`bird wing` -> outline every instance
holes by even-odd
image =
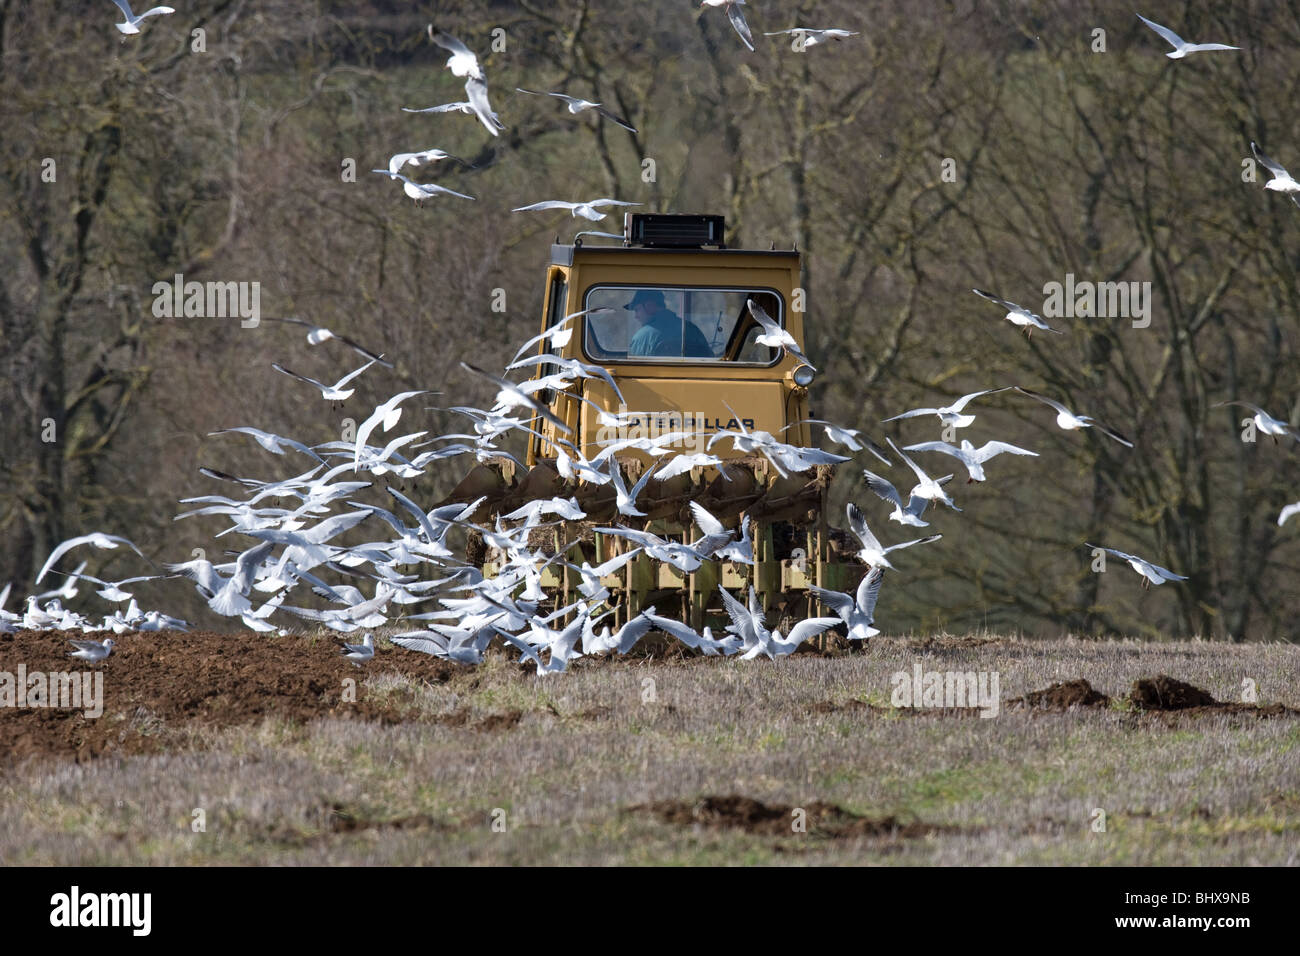
[[[647,614],[643,613],[625,624],[615,635],[618,641],[617,649],[620,654],[627,654],[632,648],[653,626]]]
[[[1014,385],[1014,389],[1037,400],[1042,403],[1049,406],[1063,414],[1073,414],[1064,405],[1040,393]]]
[[[917,466],[915,462],[897,447],[891,438],[887,438],[887,441],[891,447],[913,471],[919,481],[923,484],[931,480],[927,474]]]
[[[884,478],[864,469],[864,476],[871,491],[883,500],[893,503],[901,509],[903,505],[900,494],[892,483]]]
[[[880,423],[885,423],[896,420],[930,414],[938,414],[939,410],[935,408],[921,408],[914,409],[886,419]]]
[[[1220,51],[1235,50],[1239,50],[1239,47],[1218,43],[1202,43],[1200,44],[1193,44],[1188,46],[1188,52]]]
[[[965,461],[966,455],[962,450],[947,443],[939,441],[933,441],[904,446],[907,450],[919,450],[940,452]]]
[[[798,623],[791,629],[787,643],[793,643],[796,647],[804,641],[821,633],[828,629],[841,623],[841,618],[822,617],[807,619]]]
[[[854,605],[854,599],[851,595],[841,592],[811,586],[807,589],[823,604],[835,611],[842,618],[846,620],[850,610]]]
[[[131,9],[128,0],[112,0],[119,7],[128,20],[135,20],[136,18]]]
[[[990,441],[975,452],[975,459],[982,463],[1001,453],[1010,453],[1023,456],[1030,456],[1039,457],[1038,453],[999,441]]]
[[[748,609],[742,604],[724,588],[720,586],[719,590],[723,599],[724,606],[738,634],[743,637],[747,634],[753,634],[753,621]]]
[[[1133,560],[1142,561],[1142,559],[1130,554],[1118,550],[1095,545],[1085,542],[1085,546],[1090,548],[1104,551],[1125,560]]]
[[[1188,580],[1187,576],[1177,574],[1161,566],[1146,562],[1152,568],[1168,580]]]
[[[1011,385],[998,388],[990,389],[979,391],[962,396],[958,401],[949,406],[950,411],[961,412],[969,402],[978,397],[1010,389]]]
[[[883,551],[880,543],[869,529],[865,517],[857,506],[853,502],[849,502],[846,509],[851,529],[867,550]]]
[[[625,120],[600,105],[596,105],[591,109],[625,129],[633,133],[638,133],[637,129],[633,127]]]
[[[428,28],[430,39],[437,45],[457,55],[475,57],[474,53],[459,39],[445,32],[440,30],[435,33],[431,23]]]
[[[875,567],[861,581],[856,593],[856,603],[858,607],[870,620],[874,620],[874,612],[883,579],[884,567]]]
[[[429,631],[416,631],[388,638],[391,643],[412,650],[436,656],[445,657],[448,651],[449,640],[439,634]]]
[[[730,4],[727,8],[727,14],[733,27],[750,51],[755,51],[751,32],[742,12],[737,4]]]
[[[1235,406],[1247,407],[1257,413],[1271,418],[1272,416],[1258,406],[1248,402],[1236,400],[1218,403],[1212,407]]]
[[[337,389],[341,388],[350,381],[375,364],[378,359],[372,359],[359,368],[349,373],[337,382],[334,388]]]
[[[416,113],[443,113],[462,110],[463,107],[473,105],[466,103],[451,103],[447,104],[443,104],[433,107],[421,109],[402,108],[402,111]]]
[[[1286,506],[1282,509],[1278,517],[1277,523],[1280,528],[1292,516],[1300,513],[1300,501]]]
[[[690,626],[682,622],[660,616],[652,613],[647,612],[640,616],[646,618],[649,623],[668,634],[676,638],[689,647],[694,648],[698,647],[701,642],[701,636]]]
[[[1185,41],[1177,34],[1170,29],[1154,22],[1138,14],[1139,19],[1143,21],[1148,27],[1158,34],[1168,42],[1176,49],[1181,49],[1186,45]]]
[[[765,334],[769,334],[781,330],[775,321],[766,312],[760,305],[751,298],[747,299],[747,306],[752,316],[764,330]]]
[[[1094,422],[1094,427],[1111,438],[1130,448],[1134,447],[1133,442],[1119,433],[1099,423]]]
[[[419,188],[434,193],[443,193],[474,201],[475,197],[460,193],[437,184],[422,184]]]
[[[571,211],[579,204],[563,201],[554,200],[540,202],[525,206],[512,209],[512,212],[531,211],[553,209],[565,209]]]
[[[996,303],[1013,312],[1020,311],[1024,311],[1021,306],[1003,299],[991,293],[978,289],[971,290],[978,295]]]
[[[291,377],[312,385],[318,388],[323,392],[329,389],[327,385],[310,378],[296,373],[276,363],[272,363],[272,368]]]
[[[940,539],[942,534],[935,534],[926,537],[896,544],[884,549],[886,554],[894,550],[905,548],[918,544],[929,543]]]
[[[465,87],[469,101],[475,114],[493,136],[499,135],[499,130],[505,128],[491,107],[488,97],[488,89],[485,81],[471,75],[467,80]]]
[[[99,641],[78,639],[69,639],[70,643],[81,651],[102,652],[105,646]]]
[[[696,522],[706,535],[727,533],[725,528],[720,521],[697,502],[691,501],[689,506],[695,516]]]

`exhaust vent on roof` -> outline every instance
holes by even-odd
[[[636,214],[625,214],[625,242],[634,246],[676,248],[700,248],[706,246],[725,248],[724,237],[725,217],[699,215]]]

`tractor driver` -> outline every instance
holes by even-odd
[[[712,358],[713,352],[706,338],[694,323],[686,322],[666,307],[663,293],[656,289],[639,289],[624,308],[633,312],[641,326],[629,342],[628,356],[648,356]],[[683,343],[683,328],[686,332]]]

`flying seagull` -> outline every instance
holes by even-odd
[[[990,441],[977,449],[969,440],[963,439],[959,448],[945,442],[932,441],[906,446],[906,450],[913,451],[919,450],[940,452],[956,458],[964,464],[968,471],[968,483],[985,481],[985,475],[982,467],[984,463],[1002,453],[1010,453],[1018,455],[1039,457],[1037,453],[1000,441]]]
[[[709,7],[713,8],[724,7],[733,27],[750,51],[754,51],[752,34],[743,14],[739,7],[746,5],[746,0],[702,0],[701,7]]]
[[[403,189],[406,195],[421,203],[425,200],[439,194],[446,194],[465,199],[473,200],[475,197],[459,193],[436,184],[417,184],[404,175],[384,169],[374,169],[373,172],[388,176],[393,179],[401,180],[404,184]]]
[[[998,388],[979,391],[965,395],[950,405],[942,408],[921,408],[911,410],[881,421],[882,423],[929,414],[936,414],[945,427],[960,428],[969,427],[974,421],[976,416],[961,414],[966,405],[977,397],[1010,389],[1012,385]]]
[[[1058,411],[1056,422],[1059,427],[1065,430],[1074,430],[1083,428],[1094,427],[1111,438],[1130,448],[1134,447],[1131,441],[1086,415],[1077,415],[1058,402],[1042,394],[1016,386],[1014,389],[1047,405]]]
[[[1149,588],[1152,584],[1159,585],[1167,581],[1188,580],[1186,576],[1179,575],[1139,557],[1117,550],[1092,545],[1085,542],[1086,547],[1107,552],[1124,560],[1136,571],[1143,576],[1143,589]]]
[[[575,115],[585,111],[592,111],[608,119],[633,133],[639,132],[624,120],[608,110],[599,103],[557,92],[540,92],[516,87],[517,92],[533,95],[556,97],[566,103],[569,112]]]
[[[921,519],[931,499],[915,494],[915,488],[909,496],[908,503],[904,505],[901,496],[893,484],[884,478],[864,469],[864,476],[870,489],[883,500],[894,504],[895,508],[889,517],[893,520],[905,525],[916,527],[928,527],[929,523]],[[941,485],[952,479],[952,474],[939,479],[937,483]]]
[[[860,561],[874,568],[879,567],[893,568],[886,556],[889,552],[914,545],[939,540],[943,535],[936,534],[887,547],[883,547],[870,530],[864,516],[855,504],[850,501],[846,509],[851,529],[862,545],[856,556]]]
[[[795,35],[802,38],[802,48],[808,48],[833,40],[840,41],[847,38],[860,35],[860,33],[837,28],[825,29],[793,28],[784,30],[764,33],[764,36]]]
[[[809,592],[838,615],[848,627],[847,638],[851,640],[865,640],[880,633],[874,626],[874,610],[878,599],[884,571],[883,567],[874,567],[861,579],[855,595],[809,586]]]
[[[381,424],[385,432],[390,431],[401,417],[402,411],[399,405],[406,399],[426,393],[425,389],[398,393],[376,407],[370,416],[358,426],[354,451],[354,471],[359,470],[362,450],[366,447],[366,442],[370,434]]]
[[[349,338],[339,334],[325,327],[319,326],[297,317],[288,317],[284,318],[266,318],[265,321],[271,321],[289,323],[300,325],[308,329],[307,340],[310,345],[316,345],[331,339],[336,339],[343,343],[368,359],[373,359],[379,364],[387,368],[394,368],[393,363]]]
[[[566,435],[571,431],[570,427],[529,395],[522,391],[519,385],[465,362],[460,362],[461,367],[475,375],[485,378],[497,386],[499,390],[495,402],[500,406],[511,408],[525,407],[558,428]]]
[[[372,359],[361,367],[347,374],[333,385],[326,385],[313,379],[294,372],[276,363],[272,363],[272,368],[293,378],[312,385],[321,391],[322,397],[325,401],[342,402],[355,393],[355,388],[344,388],[347,383],[375,364],[376,360]]]
[[[493,136],[499,135],[499,130],[506,128],[489,104],[486,78],[475,54],[458,39],[442,31],[435,32],[431,23],[427,29],[431,41],[452,53],[446,65],[456,77],[466,77],[466,91],[468,100],[474,113]]]
[[[1237,406],[1245,407],[1254,411],[1253,421],[1258,431],[1273,437],[1275,443],[1278,443],[1278,435],[1287,435],[1300,441],[1300,433],[1286,422],[1274,418],[1258,406],[1244,401],[1227,401],[1218,403],[1212,407]]]
[[[473,104],[466,102],[455,102],[422,109],[402,108],[402,111],[414,113],[437,113],[460,112],[469,115],[474,115],[474,111]]]
[[[135,544],[123,537],[96,532],[90,534],[65,540],[56,547],[51,553],[35,579],[35,583],[39,583],[45,575],[63,555],[74,548],[84,544],[89,544],[100,549],[115,549],[121,544],[125,544],[142,557],[145,557]]]
[[[132,11],[128,0],[112,0],[120,8],[126,18],[126,22],[115,24],[118,31],[124,35],[140,34],[139,24],[148,17],[175,13],[174,8],[167,6],[160,6],[154,7],[136,16]]]
[[[762,327],[763,333],[755,338],[755,343],[781,349],[815,370],[811,362],[799,348],[793,337],[773,319],[765,311],[760,305],[751,298],[747,298],[748,310],[756,323]]]
[[[972,289],[976,294],[998,304],[1008,310],[1005,318],[1013,324],[1024,329],[1028,337],[1032,337],[1032,330],[1040,329],[1058,334],[1064,333],[1047,325],[1041,317],[1029,310],[1016,304],[1000,298],[994,294],[978,289]]]
[[[918,484],[911,490],[910,494],[943,503],[954,510],[961,511],[955,505],[950,496],[944,492],[942,485],[952,477],[947,476],[938,480],[933,479],[927,474],[910,458],[896,446],[891,438],[886,438],[889,445],[913,471],[918,480]]]
[[[1138,14],[1140,20],[1174,47],[1174,51],[1165,55],[1172,59],[1180,59],[1191,53],[1209,51],[1217,51],[1237,50],[1241,48],[1218,43],[1193,44],[1183,40],[1180,36],[1168,28],[1154,22]]]
[[[462,159],[439,149],[431,148],[423,151],[394,154],[389,160],[388,167],[389,173],[397,173],[406,165],[418,166],[422,164],[436,162],[446,159],[450,159],[468,168],[475,168],[470,164]]]
[[[827,438],[831,441],[844,446],[855,452],[864,448],[886,465],[892,464],[884,455],[884,449],[871,439],[860,431],[836,425],[826,420],[807,419],[782,427],[782,432],[802,424],[822,425]]]
[[[606,218],[607,214],[599,211],[599,207],[608,206],[638,206],[642,203],[626,202],[605,198],[585,202],[545,201],[513,209],[512,212],[534,211],[554,209],[567,209],[574,218],[581,216],[591,221],[598,221]]]
[[[103,661],[110,655],[115,645],[115,640],[108,638],[101,642],[92,640],[78,640],[74,639],[69,641],[77,650],[70,652],[68,656],[91,662]]]
[[[1251,147],[1257,160],[1272,174],[1273,178],[1265,184],[1265,189],[1277,191],[1289,195],[1294,203],[1300,207],[1300,182],[1296,181],[1286,169],[1260,152],[1252,140]]]

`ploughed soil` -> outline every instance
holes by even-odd
[[[368,700],[364,680],[377,674],[398,673],[415,680],[444,683],[467,666],[386,646],[377,647],[375,658],[360,669],[341,656],[335,638],[278,637],[251,633],[221,634],[206,631],[75,635],[79,639],[115,638],[116,646],[107,661],[92,664],[69,657],[68,632],[28,631],[0,635],[0,670],[17,676],[20,663],[31,673],[102,671],[102,716],[89,720],[82,709],[0,707],[0,761],[39,755],[69,756],[82,760],[103,755],[158,752],[186,726],[208,729],[253,723],[269,717],[303,722],[320,717],[365,719],[391,723],[408,718],[400,706]],[[348,677],[354,680],[355,702],[343,701]],[[442,719],[454,724],[469,724],[468,714],[452,714]],[[503,721],[518,722],[518,715],[493,715]]]
[[[483,716],[464,708],[445,714],[420,713],[407,693],[370,698],[365,679],[390,673],[430,685],[462,680],[476,686],[475,668],[379,643],[374,659],[358,668],[339,654],[339,637],[274,636],[243,632],[144,632],[115,636],[116,646],[107,661],[92,664],[68,657],[70,632],[28,631],[0,635],[0,672],[10,694],[22,664],[29,678],[36,672],[102,673],[103,714],[89,719],[82,708],[0,706],[0,765],[45,756],[86,760],[102,756],[155,753],[195,743],[204,732],[274,719],[300,724],[322,717],[378,721],[385,724],[416,720],[485,732],[506,732],[518,726],[526,715],[517,710]],[[1136,680],[1127,699],[1132,713],[1173,720],[1208,714],[1243,714],[1260,717],[1300,717],[1300,711],[1277,703],[1269,706],[1215,701],[1206,691],[1164,675]],[[1061,711],[1076,707],[1105,709],[1112,701],[1082,680],[1073,680],[1003,702],[1005,706]],[[871,716],[908,716],[940,719],[978,717],[978,708],[891,708],[851,699],[843,703],[824,701],[811,704],[812,713],[858,711]],[[716,659],[671,652],[658,660],[659,666],[716,666]],[[644,656],[603,661],[582,657],[574,668],[645,666]],[[849,826],[829,808],[806,807],[811,821],[815,810],[827,827]],[[730,819],[724,804],[692,806],[710,819]],[[598,721],[611,715],[605,708],[569,716]],[[100,639],[113,635],[105,633],[74,636]],[[521,674],[533,675],[533,665],[521,665]],[[735,804],[751,814],[760,812],[748,804]],[[756,660],[757,667],[782,665]]]
[[[668,824],[683,826],[700,826],[711,829],[739,829],[749,833],[771,836],[783,836],[807,834],[829,838],[877,837],[911,839],[946,832],[955,832],[956,828],[899,819],[893,816],[874,818],[857,815],[836,805],[814,801],[801,808],[763,803],[752,798],[738,795],[710,795],[691,801],[664,800],[628,807],[625,812],[651,814]],[[797,820],[801,822],[803,829],[795,829]]]
[[[1217,701],[1210,693],[1193,685],[1165,675],[1135,679],[1125,700],[1135,711],[1194,716],[1216,714],[1244,714],[1260,717],[1300,716],[1300,710],[1282,704],[1262,705],[1251,703]],[[1055,683],[1048,687],[1004,702],[1005,707],[1022,707],[1061,711],[1076,707],[1107,708],[1113,703],[1111,698],[1093,688],[1087,680],[1077,679],[1071,681]]]

